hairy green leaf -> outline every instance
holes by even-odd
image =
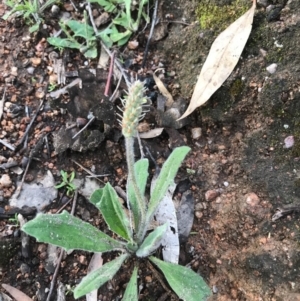
[[[113,277],[117,272],[120,268],[122,264],[129,255],[130,254],[124,254],[105,264],[100,268],[90,273],[82,279],[82,280],[76,288],[75,288],[74,292],[74,296],[76,299],[80,297],[85,295],[90,292],[97,289],[105,283],[113,278]]]
[[[61,48],[67,48],[78,49],[80,48],[80,44],[74,40],[70,40],[65,38],[54,37],[50,37],[46,39],[49,43],[50,44],[56,47]]]
[[[122,301],[138,301],[138,297],[137,282],[137,271],[138,271],[137,267],[135,267],[129,282],[126,288]]]
[[[148,159],[142,159],[136,162],[135,161],[134,167],[136,179],[138,179],[138,183],[137,184],[140,191],[142,195],[144,195],[147,181],[149,173],[148,172],[149,163]],[[136,231],[137,231],[139,224],[139,213],[140,207],[139,209],[133,186],[131,181],[129,181],[128,184],[127,191],[127,195],[129,202],[133,215],[134,223]]]
[[[90,25],[76,21],[77,20],[68,20],[66,23],[67,26],[74,32],[74,36],[79,37],[81,37],[87,40],[93,37],[94,33],[93,29]]]
[[[136,255],[139,257],[146,257],[153,253],[160,245],[163,237],[167,229],[169,223],[165,223],[165,224],[158,227],[145,238],[142,244],[138,250],[137,249]]]
[[[185,301],[205,301],[211,294],[211,290],[205,282],[202,277],[190,269],[179,265],[162,261],[155,257],[152,256],[148,258],[155,264],[156,264],[163,273],[168,282],[171,287],[179,297],[181,299]]]
[[[148,207],[147,216],[147,222],[149,223],[153,216],[156,210],[159,203],[165,195],[170,184],[173,182],[179,168],[179,167],[187,154],[190,150],[190,148],[186,146],[175,148],[164,164],[159,175],[154,188],[152,192]]]
[[[36,218],[26,223],[22,228],[23,231],[28,234],[35,237],[38,241],[59,246],[67,250],[77,249],[92,252],[104,252],[121,249],[124,249],[124,244],[111,238],[107,235],[91,225],[71,215],[66,211],[64,211],[60,214],[40,214],[36,216]]]
[[[101,195],[101,199],[98,200],[98,202],[94,203],[95,199],[94,192],[91,198],[96,207],[100,210],[107,224],[112,231],[121,237],[128,241],[132,241],[132,233],[129,220],[127,216],[123,207],[120,202],[117,194],[113,187],[108,182],[103,189],[99,192],[97,194]]]

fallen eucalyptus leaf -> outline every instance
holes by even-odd
[[[162,94],[167,99],[165,104],[167,108],[171,107],[174,101],[172,96],[165,86],[164,85],[162,81],[153,73],[153,78],[157,86],[157,87]]]
[[[10,295],[18,301],[32,301],[32,299],[28,296],[22,292],[18,289],[11,286],[3,283],[2,286]]]
[[[103,263],[102,253],[94,253],[88,267],[88,273],[90,273],[102,267]],[[97,301],[97,294],[98,290],[96,289],[90,292],[91,293],[86,294],[86,301]]]
[[[193,93],[189,106],[184,114],[179,119],[183,119],[193,112],[196,108],[206,103],[213,94],[224,82],[229,76],[235,67],[245,46],[251,31],[256,4],[256,0],[253,0],[253,6],[243,15],[233,23],[218,36],[212,45],[208,56],[203,66]]]
[[[140,138],[145,139],[156,138],[154,137],[160,136],[162,132],[165,129],[163,128],[157,128],[153,129],[147,132],[139,133]]]

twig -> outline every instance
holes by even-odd
[[[98,35],[98,31],[94,21],[94,19],[92,15],[91,4],[88,0],[87,2],[87,6],[90,19],[91,22],[93,27],[94,32],[96,36]]]
[[[19,148],[20,149],[21,144],[25,141],[26,137],[28,134],[38,114],[44,103],[44,100],[45,99],[41,100],[40,104],[37,110],[32,119],[27,127],[25,132],[19,143],[17,145],[15,150],[16,152]]]
[[[144,153],[142,144],[141,139],[139,133],[137,133],[137,138],[140,150],[141,158],[141,159],[145,158],[145,154]]]
[[[161,20],[163,21],[159,21],[159,23],[173,23],[180,24],[188,26],[192,25],[192,24],[184,22],[185,21],[180,21],[172,20],[174,21],[168,20]]]
[[[4,104],[5,100],[6,92],[6,88],[5,86],[2,99],[0,101],[0,120],[1,120],[3,113]]]
[[[98,36],[98,31],[93,18],[92,13],[90,2],[88,0],[87,5],[88,11],[91,23],[96,36]],[[127,86],[129,89],[130,83],[128,79],[126,74],[125,73],[123,68],[118,60],[114,60],[114,63],[120,71],[122,75],[123,76]],[[102,46],[109,55],[112,60],[113,53],[112,55],[112,53],[109,49],[103,42],[100,38],[101,48]]]
[[[46,301],[50,301],[51,296],[53,291],[56,280],[60,266],[62,260],[64,256],[65,252],[62,248],[60,248],[61,252],[59,258],[57,262],[56,268],[52,278],[48,295]],[[73,202],[71,212],[71,213],[69,214],[74,215],[75,211],[78,194],[78,190],[76,188],[75,193],[73,198]]]
[[[83,128],[72,137],[72,139],[74,139],[86,129],[89,125],[95,118],[95,116],[93,116]]]
[[[131,86],[130,82],[127,76],[124,71],[124,69],[121,65],[119,61],[116,58],[114,62],[114,63],[118,68],[122,74],[123,77],[125,81],[128,88]],[[101,45],[106,51],[110,56],[111,58],[112,54],[108,47],[101,41]]]
[[[30,154],[27,164],[26,168],[23,175],[20,185],[17,187],[16,192],[16,198],[18,198],[22,189],[23,183],[24,185],[25,178],[27,174],[28,170],[32,160],[32,154]]]
[[[93,176],[95,176],[95,174],[89,170],[87,169],[75,160],[73,159],[70,160],[72,161],[81,168],[89,174]],[[97,180],[102,183],[105,184],[104,182],[96,177],[96,181]]]
[[[1,139],[0,140],[1,145],[2,144],[13,151],[15,151],[15,147],[7,142]]]
[[[113,70],[115,56],[115,52],[113,50],[112,55],[110,59],[111,60],[110,63],[109,72],[106,84],[105,89],[104,95],[107,97],[108,97],[109,91],[111,85],[111,81]]]
[[[113,101],[115,96],[118,91],[122,78],[122,77],[121,75],[118,81],[117,85],[112,95],[110,96],[109,101]]]
[[[157,13],[158,4],[158,0],[156,0],[155,3],[155,5],[153,15],[151,26],[150,32],[148,38],[144,53],[144,57],[142,63],[142,68],[146,67],[145,66],[146,61],[148,54],[150,42],[153,34],[154,28],[156,23]]]

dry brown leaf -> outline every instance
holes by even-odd
[[[95,270],[100,268],[101,266],[102,268],[103,262],[102,253],[94,253],[91,260],[89,264],[88,271],[88,273],[90,273]],[[98,290],[97,289],[91,292],[86,295],[86,301],[97,301],[97,295]]]
[[[212,45],[207,58],[203,66],[193,93],[189,106],[184,114],[179,118],[181,119],[189,115],[198,107],[207,102],[212,95],[224,82],[229,76],[235,67],[245,46],[251,31],[255,8],[256,6],[256,0],[254,0],[251,8],[243,15],[233,23],[218,36]]]
[[[150,130],[147,132],[139,133],[140,138],[144,139],[148,139],[157,137],[157,136],[161,135],[161,134],[164,129],[165,128],[156,128],[151,130]]]
[[[168,108],[169,106],[170,108],[174,101],[172,96],[168,90],[166,88],[161,80],[153,73],[153,78],[159,90],[164,97],[166,97],[166,102],[165,106]]]
[[[7,284],[2,284],[2,286],[15,300],[20,301],[32,301],[32,299],[25,294],[19,290]]]

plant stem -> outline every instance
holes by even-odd
[[[139,209],[139,218],[140,222],[139,225],[140,225],[139,229],[135,229],[136,232],[137,230],[137,244],[141,243],[144,235],[146,225],[145,221],[146,217],[146,203],[143,195],[142,195],[138,186],[134,168],[134,138],[132,137],[125,137],[126,158],[127,162],[128,170],[128,180],[131,181],[136,197]]]

